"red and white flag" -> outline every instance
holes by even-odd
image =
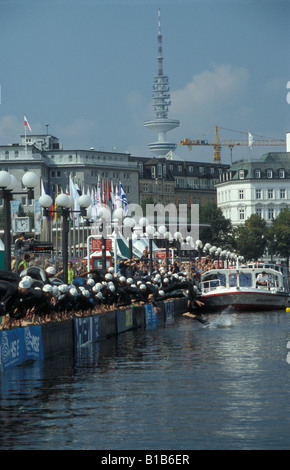
[[[28,127],[30,131],[31,133],[32,131],[32,130],[30,126],[26,117],[25,115],[24,117],[24,125]]]
[[[105,182],[103,177],[102,184],[102,201],[105,206],[106,204],[106,197]]]

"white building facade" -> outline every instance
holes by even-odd
[[[222,211],[224,216],[231,220],[233,226],[237,226],[241,225],[253,214],[257,214],[269,224],[273,219],[277,217],[280,211],[290,204],[290,148],[288,152],[278,152],[268,153],[262,156],[259,160],[253,161],[242,161],[235,163],[227,170],[220,175],[220,181],[217,185],[217,205]]]

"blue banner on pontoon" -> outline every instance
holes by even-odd
[[[4,330],[0,331],[0,366],[2,370],[10,368],[24,363],[30,360],[43,360],[43,355],[42,334],[40,325],[28,326],[24,328],[18,328],[10,330]]]
[[[152,304],[147,304],[143,307],[145,307],[145,314],[146,324],[146,328],[156,328],[158,324],[158,316]]]
[[[74,342],[76,347],[80,347],[93,342],[98,341],[100,335],[99,330],[99,315],[95,315],[91,317],[76,317],[72,320],[74,320]]]

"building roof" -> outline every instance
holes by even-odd
[[[259,179],[267,178],[267,170],[273,170],[272,178],[279,178],[279,170],[283,169],[285,172],[285,178],[290,178],[290,152],[270,152],[262,155],[259,159],[251,161],[242,160],[237,162],[233,164],[230,168],[226,169],[226,173],[230,174],[229,180],[252,179],[257,179],[257,175],[256,170],[260,170],[260,174]],[[244,172],[241,178],[240,170],[244,170]],[[223,178],[223,182],[228,181]]]

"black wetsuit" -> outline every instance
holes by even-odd
[[[17,291],[12,302],[10,316],[17,319],[25,317],[28,309],[34,308],[34,311],[36,314],[43,315],[50,313],[53,309],[53,308],[48,297],[44,294],[42,290],[30,288],[26,291],[22,292],[17,289]]]
[[[26,276],[26,275],[31,277],[32,279],[36,281],[41,281],[39,282],[43,284],[35,283],[34,287],[39,286],[46,284],[50,284],[49,278],[45,270],[36,266],[31,266],[33,267],[29,267],[22,271],[21,276],[22,277]]]
[[[18,283],[20,280],[20,276],[16,273],[10,271],[0,270],[0,280],[8,281],[9,282],[14,283]]]
[[[0,316],[6,315],[6,314],[11,312],[13,307],[13,304],[18,297],[18,290],[17,283],[14,283],[3,280],[0,280]]]

